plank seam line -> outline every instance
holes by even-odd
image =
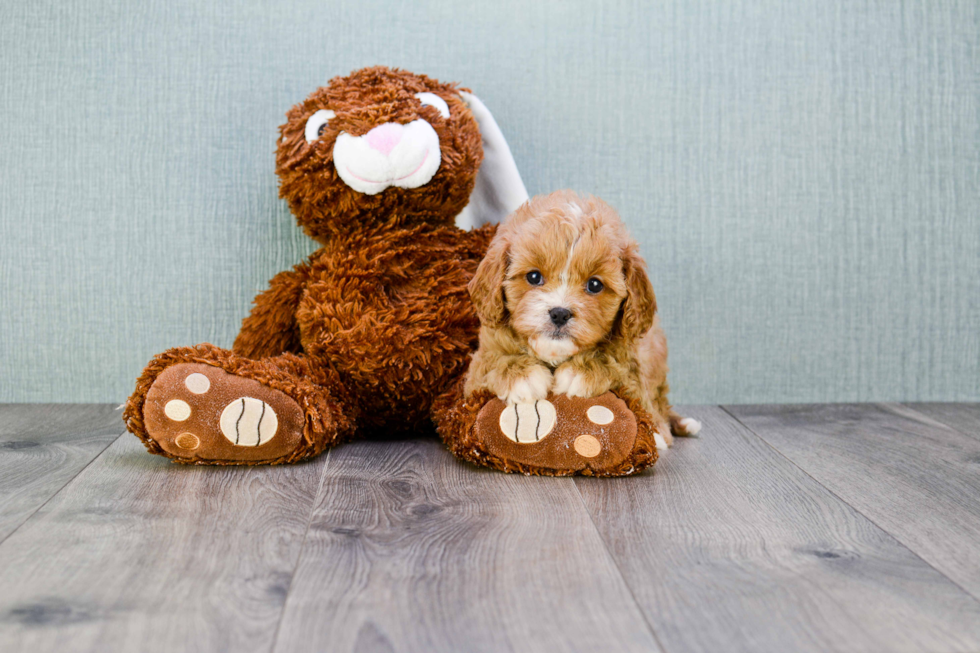
[[[330,463],[331,455],[335,449],[331,449],[326,452],[324,465],[317,491],[312,502],[306,528],[301,543],[293,570],[290,576],[279,617],[277,621],[269,652],[273,653],[276,648],[282,624],[288,605],[293,583],[304,553],[306,542],[324,485]]]
[[[63,491],[73,482],[90,466],[103,455],[107,450],[110,447],[124,436],[127,435],[127,431],[122,431],[117,437],[110,440],[99,453],[90,460],[82,467],[56,491],[34,510],[19,524],[9,533],[0,540],[0,547],[8,539],[17,532],[51,501]]]
[[[659,638],[656,631],[635,595],[633,589],[627,581],[617,559],[612,553],[609,548],[609,544],[604,538],[602,533],[598,528],[591,512],[585,502],[582,494],[578,486],[577,479],[571,479],[574,487],[584,511],[588,516],[593,528],[615,568],[621,580],[636,608],[640,614],[654,641],[662,653],[666,653],[667,650]]]
[[[862,517],[927,566],[931,568],[975,601],[980,601],[980,596],[975,595],[934,565],[924,558],[915,550],[890,531],[884,528],[873,519],[844,499],[796,463],[749,426],[743,422],[725,406],[721,404],[720,408],[727,413],[749,432],[777,454],[788,462],[846,506]],[[881,406],[880,401],[869,405]]]
[[[969,433],[956,426],[947,423],[930,416],[917,410],[914,406],[914,402],[910,403],[906,402],[897,402],[891,405],[898,406],[910,411],[921,417],[928,422],[950,429],[958,433],[973,439],[980,437],[980,433]],[[977,405],[965,401],[963,405]]]

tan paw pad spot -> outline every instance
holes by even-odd
[[[601,445],[597,438],[591,435],[582,435],[575,439],[574,444],[575,451],[580,455],[586,458],[592,458],[598,456],[601,451]]]
[[[183,432],[175,438],[175,443],[179,448],[187,450],[196,450],[200,445],[200,439],[195,435],[188,432]]]
[[[244,446],[257,446],[267,442],[275,436],[278,428],[278,419],[273,407],[261,400],[251,397],[242,397],[229,403],[223,411],[219,421],[220,429],[224,436],[235,445]]]
[[[556,411],[552,403],[546,400],[538,400],[534,402],[509,404],[501,413],[499,419],[499,426],[502,433],[509,439],[518,443],[533,443],[542,440],[553,430],[557,419]]]
[[[205,394],[210,388],[210,381],[206,375],[199,373],[193,373],[186,377],[184,383],[189,391],[195,394]]]
[[[596,405],[589,408],[586,413],[589,420],[595,424],[600,425],[610,424],[614,418],[613,412],[607,407],[599,405]]]
[[[190,417],[191,413],[191,406],[186,402],[178,399],[167,401],[163,411],[167,417],[174,421],[184,421]]]

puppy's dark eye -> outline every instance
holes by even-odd
[[[526,274],[526,279],[528,283],[534,286],[539,286],[543,284],[544,280],[542,274],[536,270],[532,270]]]
[[[597,278],[593,277],[588,280],[587,285],[587,292],[591,294],[597,294],[603,290],[604,286],[602,282]]]

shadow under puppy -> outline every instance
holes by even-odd
[[[696,420],[679,416],[668,403],[666,340],[657,316],[655,295],[636,241],[630,237],[615,209],[596,197],[581,197],[570,190],[530,199],[502,223],[468,288],[481,322],[478,351],[474,355],[465,383],[465,395],[487,389],[508,403],[525,403],[547,398],[549,393],[589,398],[611,391],[632,396],[657,420],[658,448],[672,444],[672,435],[697,435],[702,425]]]

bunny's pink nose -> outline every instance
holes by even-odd
[[[401,140],[403,129],[402,125],[395,123],[386,123],[375,128],[368,132],[364,137],[371,148],[376,150],[387,156],[391,151]]]

